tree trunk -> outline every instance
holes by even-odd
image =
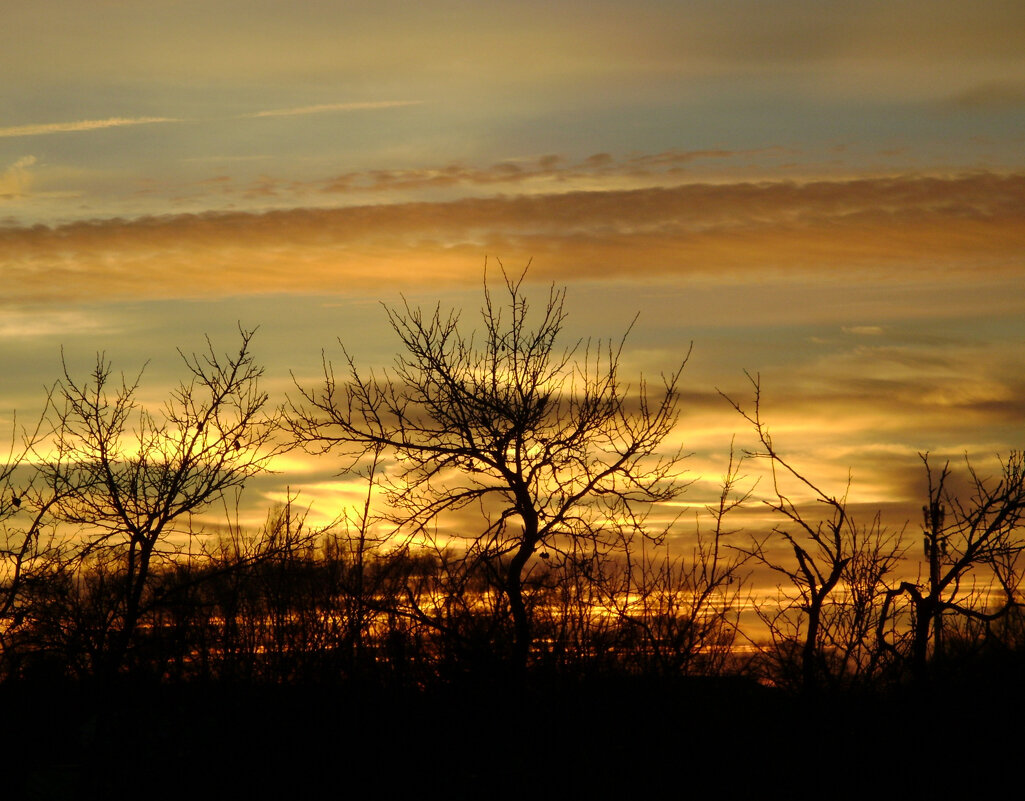
[[[912,647],[912,669],[915,679],[919,681],[924,680],[927,672],[928,644],[930,628],[933,622],[934,614],[933,608],[935,604],[929,596],[918,602],[915,608],[915,620],[914,637]]]
[[[129,570],[126,583],[124,613],[121,626],[114,636],[112,646],[108,649],[100,669],[103,680],[114,679],[124,666],[131,643],[136,631],[141,614],[142,598],[148,578],[149,567],[155,540],[141,539],[137,557],[134,549],[130,552],[129,563]]]
[[[808,622],[806,638],[802,650],[802,691],[809,693],[814,692],[817,686],[818,673],[816,664],[818,633],[820,626],[822,599],[813,594],[811,603],[808,609]]]
[[[532,637],[530,622],[523,597],[523,571],[527,561],[533,552],[533,544],[525,540],[521,544],[510,562],[506,580],[506,590],[513,619],[513,641],[512,664],[515,675],[520,678],[525,677]]]

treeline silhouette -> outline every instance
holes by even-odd
[[[65,373],[50,391],[46,411],[0,468],[0,689],[16,722],[3,736],[11,749],[63,726],[52,752],[30,752],[24,791],[59,798],[81,780],[99,797],[124,792],[168,750],[190,760],[199,748],[223,748],[255,770],[261,721],[322,736],[316,746],[274,741],[284,762],[327,758],[340,743],[382,770],[390,764],[387,746],[366,754],[365,741],[386,742],[411,720],[462,744],[469,755],[452,787],[505,773],[486,739],[464,737],[465,727],[501,738],[518,781],[580,787],[537,757],[546,748],[591,765],[596,786],[629,771],[597,764],[580,731],[641,730],[721,765],[711,744],[772,720],[803,739],[843,711],[850,748],[882,721],[937,715],[936,698],[973,697],[1020,704],[1025,628],[1020,599],[1025,562],[1025,457],[1013,451],[994,476],[922,462],[927,486],[920,534],[856,518],[843,493],[834,495],[794,466],[775,443],[762,416],[760,381],[751,376],[751,401],[725,398],[753,430],[771,483],[758,502],[779,520],[770,531],[733,529],[733,514],[755,502],[744,481],[744,456],[732,453],[719,495],[680,553],[678,523],[651,514],[686,491],[685,457],[666,446],[679,421],[681,363],[654,385],[623,383],[619,361],[624,341],[560,345],[565,294],[553,288],[539,314],[531,312],[520,278],[503,275],[498,303],[486,281],[480,333],[465,333],[457,315],[406,307],[387,311],[403,348],[391,372],[362,374],[347,352],[341,378],[327,361],[320,385],[298,388],[285,406],[273,408],[251,353],[252,331],[241,329],[237,352],[182,355],[187,375],[158,410],[139,401],[139,379],[116,378],[103,356],[85,381]],[[346,475],[363,482],[364,500],[326,528],[310,528],[294,493],[256,531],[231,523],[204,527],[216,502],[238,500],[248,480],[266,471],[275,456],[294,448],[338,457]],[[119,772],[95,774],[92,760],[137,729],[143,756]],[[777,576],[778,597],[758,596],[750,583],[753,571]],[[666,710],[685,715],[697,727],[680,732]],[[625,753],[638,760],[646,751],[631,739]],[[417,751],[417,769],[431,770],[431,758]],[[86,754],[60,764],[66,749]]]
[[[137,604],[137,617],[127,647],[123,646],[127,565],[118,562],[90,560],[51,564],[45,573],[27,569],[5,628],[1,664],[4,680],[90,680],[122,677],[153,682],[215,682],[265,684],[361,682],[416,688],[440,682],[514,680],[514,623],[493,578],[503,564],[466,563],[460,554],[375,546],[362,551],[353,533],[308,533],[290,505],[273,512],[262,531],[239,539],[227,537],[202,553],[177,557],[152,570]],[[805,656],[807,625],[801,617],[784,620],[775,604],[760,611],[772,620],[771,639],[754,644],[741,634],[741,604],[751,600],[735,561],[730,575],[710,589],[703,574],[709,564],[669,558],[657,549],[643,564],[613,553],[604,561],[568,559],[531,573],[526,595],[534,633],[529,670],[538,676],[750,677],[770,686],[808,690]],[[915,648],[916,619],[908,615],[888,621],[880,615],[899,587],[880,590],[867,611],[857,585],[822,606],[811,680],[830,689],[898,685],[919,677]],[[1025,664],[1025,620],[1019,608],[1001,609],[992,600],[969,615],[944,617],[943,652],[929,651],[929,664],[941,672]],[[899,639],[896,645],[878,633],[879,625]]]
[[[70,678],[87,681],[118,660],[113,674],[165,682],[220,681],[259,684],[339,682],[349,679],[413,686],[477,675],[512,675],[513,621],[492,579],[502,564],[466,564],[459,554],[375,547],[360,553],[353,535],[307,533],[289,505],[272,514],[265,529],[240,541],[226,538],[201,555],[181,556],[150,571],[128,647],[122,649],[127,565],[109,561],[54,565],[20,586],[17,616],[7,627],[2,664],[5,678]],[[534,636],[530,668],[540,673],[672,675],[717,675],[741,669],[743,662],[732,655],[737,623],[734,609],[694,598],[694,573],[681,562],[646,565],[648,572],[627,577],[625,565],[611,564],[569,560],[531,574],[527,595]],[[622,582],[617,592],[610,593],[609,583]]]

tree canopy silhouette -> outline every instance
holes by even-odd
[[[617,341],[581,341],[565,346],[560,341],[566,317],[564,289],[551,288],[541,311],[534,313],[526,297],[523,273],[516,279],[502,271],[500,304],[485,277],[482,330],[467,332],[457,312],[427,311],[408,305],[387,309],[388,318],[403,347],[390,371],[362,373],[346,350],[344,379],[339,380],[331,363],[325,360],[323,381],[316,388],[303,388],[288,417],[293,438],[314,453],[337,449],[355,459],[383,448],[394,467],[387,483],[392,520],[409,534],[431,534],[448,514],[478,508],[482,521],[472,532],[454,531],[452,536],[463,540],[463,559],[480,567],[503,597],[512,621],[512,661],[521,668],[527,664],[532,639],[531,620],[524,592],[535,554],[548,565],[604,549],[634,533],[658,537],[645,520],[652,504],[673,499],[683,488],[680,452],[661,452],[679,417],[678,382],[687,357],[651,387],[642,377],[633,387],[620,377],[620,359],[626,336]]]
[[[74,380],[67,368],[52,393],[48,421],[52,432],[47,439],[52,451],[41,460],[42,485],[51,488],[55,519],[75,532],[73,552],[76,563],[89,563],[102,575],[110,597],[94,648],[101,673],[120,670],[143,613],[155,562],[176,554],[170,535],[193,536],[189,518],[266,468],[272,453],[273,421],[265,415],[268,397],[258,384],[264,370],[254,362],[249,346],[254,331],[240,329],[241,343],[236,354],[219,355],[209,341],[206,353],[181,355],[190,376],[171,392],[162,409],[148,410],[138,398],[139,380],[113,379],[111,364],[100,354],[91,374],[84,380]]]

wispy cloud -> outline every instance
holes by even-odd
[[[23,339],[50,336],[67,337],[87,333],[105,332],[110,330],[109,321],[103,322],[96,317],[84,312],[61,310],[47,312],[38,310],[28,312],[20,310],[0,310],[0,340],[13,339]]]
[[[0,199],[8,199],[20,197],[26,193],[31,183],[31,174],[29,168],[33,166],[37,161],[36,157],[30,155],[18,159],[0,174]]]
[[[841,328],[844,333],[856,336],[880,336],[884,333],[884,329],[880,326],[850,326]]]
[[[423,104],[423,101],[407,101],[374,101],[322,104],[307,106],[261,111],[241,116],[245,118],[256,118],[303,115],[330,112],[342,112],[400,107]]]
[[[268,154],[250,155],[231,155],[223,154],[221,155],[215,155],[184,158],[180,161],[184,163],[242,163],[271,160],[272,156]]]
[[[157,117],[143,117],[131,118],[117,117],[100,120],[82,120],[70,122],[35,124],[0,128],[0,137],[17,137],[32,136],[70,132],[81,132],[107,128],[148,124],[180,122],[177,118]]]
[[[114,117],[106,119],[34,124],[15,126],[0,128],[0,137],[20,137],[72,132],[82,132],[108,128],[149,124],[182,122],[181,118],[163,117]],[[265,110],[239,116],[238,119],[304,115],[328,112],[367,110],[417,105],[424,101],[368,101],[360,102],[325,104],[281,109]]]
[[[570,160],[560,155],[550,154],[533,158],[502,161],[486,167],[478,167],[457,163],[436,167],[395,170],[380,169],[345,173],[323,182],[317,187],[322,191],[332,193],[371,191],[399,191],[462,186],[484,186],[524,184],[532,182],[549,186],[557,184],[566,189],[598,179],[642,182],[654,179],[661,181],[683,177],[687,166],[699,161],[781,156],[792,152],[778,146],[755,149],[711,149],[689,150],[673,149],[653,154],[644,154],[618,158],[607,152],[596,153],[580,160]]]
[[[787,385],[788,391],[777,426],[786,427],[821,424],[828,429],[827,417],[845,420],[847,431],[835,440],[838,445],[857,428],[869,441],[917,441],[920,449],[931,449],[938,442],[985,436],[999,437],[999,430],[1018,431],[1025,412],[1025,382],[1021,378],[1024,359],[1013,340],[1005,343],[942,343],[931,346],[905,345],[830,351],[817,359],[805,359],[793,368],[776,370],[773,382]]]

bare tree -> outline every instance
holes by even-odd
[[[461,544],[462,559],[479,563],[507,604],[513,628],[512,661],[521,669],[527,664],[532,638],[529,599],[524,596],[536,553],[542,561],[586,542],[593,549],[609,548],[609,520],[640,533],[652,533],[644,518],[652,504],[673,498],[682,490],[680,454],[659,452],[678,420],[678,380],[686,359],[651,390],[643,379],[633,388],[620,379],[619,362],[624,342],[580,342],[565,348],[559,344],[565,319],[564,290],[551,289],[540,315],[533,317],[523,287],[524,274],[513,279],[503,272],[504,303],[498,304],[485,278],[482,332],[465,333],[458,313],[426,312],[407,304],[386,311],[403,348],[390,371],[380,374],[360,372],[346,351],[346,377],[339,381],[330,362],[325,361],[323,382],[316,388],[303,388],[287,419],[295,441],[314,453],[338,448],[356,458],[381,448],[392,464],[388,497],[396,522],[410,535],[442,532]],[[457,512],[468,516],[474,508],[481,514],[479,527],[467,534],[468,522],[452,523]]]
[[[639,551],[628,537],[621,545],[621,558],[597,564],[595,583],[604,591],[598,603],[619,622],[629,642],[621,647],[624,657],[637,661],[643,672],[670,675],[693,673],[716,675],[728,669],[738,631],[746,564],[751,557],[731,546],[731,535],[738,533],[726,527],[727,517],[746,502],[751,492],[738,490],[743,459],[738,459],[731,445],[729,462],[716,503],[705,506],[712,523],[711,530],[703,530],[697,520],[695,541],[688,558],[673,551],[667,541],[659,548],[648,548],[642,539]]]
[[[44,420],[40,419],[34,429],[19,432],[15,421],[12,425],[12,436],[8,452],[0,467],[0,661],[0,668],[7,672],[15,670],[14,664],[20,651],[25,650],[21,635],[24,627],[32,621],[32,599],[38,584],[47,582],[60,567],[68,545],[55,529],[54,509],[61,497],[59,489],[36,470],[28,459],[39,440]]]
[[[122,666],[143,612],[155,561],[172,556],[182,547],[172,542],[172,535],[191,536],[190,517],[266,468],[272,452],[273,421],[266,416],[268,396],[258,385],[263,370],[253,360],[249,346],[254,332],[240,328],[241,341],[237,354],[219,355],[209,341],[206,353],[181,356],[190,376],[174,390],[161,409],[146,409],[138,398],[139,380],[113,379],[111,364],[101,355],[87,380],[77,381],[66,367],[51,396],[47,450],[40,450],[41,472],[46,484],[56,489],[56,513],[63,525],[76,528],[81,545],[77,553],[79,563],[105,578],[112,605],[102,623],[100,671],[115,672]]]
[[[892,532],[881,526],[877,515],[868,525],[858,524],[849,512],[846,492],[839,496],[827,493],[780,454],[761,415],[761,393],[759,377],[748,376],[754,391],[753,409],[748,411],[726,395],[722,395],[753,428],[762,450],[752,455],[768,460],[771,479],[771,493],[765,504],[787,522],[774,527],[768,538],[756,539],[743,552],[763,563],[785,579],[786,587],[780,586],[780,607],[759,613],[773,637],[777,658],[789,664],[793,646],[798,648],[799,686],[806,691],[815,691],[823,674],[872,673],[878,656],[872,636],[882,613],[882,600],[887,589],[886,580],[898,563],[903,552],[901,532]],[[826,513],[822,517],[808,513],[787,484],[821,504]],[[793,562],[773,555],[771,546],[779,540],[793,554]]]
[[[899,600],[903,597],[911,607],[910,656],[913,673],[920,679],[926,675],[928,655],[942,653],[945,616],[965,618],[988,625],[1020,605],[1021,556],[1025,549],[1022,523],[1025,516],[1025,454],[1013,451],[1001,466],[1001,476],[996,479],[981,476],[965,457],[968,480],[967,499],[949,488],[950,468],[947,462],[937,474],[930,465],[927,453],[921,455],[927,478],[928,503],[923,506],[923,555],[928,565],[928,578],[904,582],[887,593],[886,621],[898,614]],[[885,640],[880,628],[880,639],[895,653],[899,645]]]

